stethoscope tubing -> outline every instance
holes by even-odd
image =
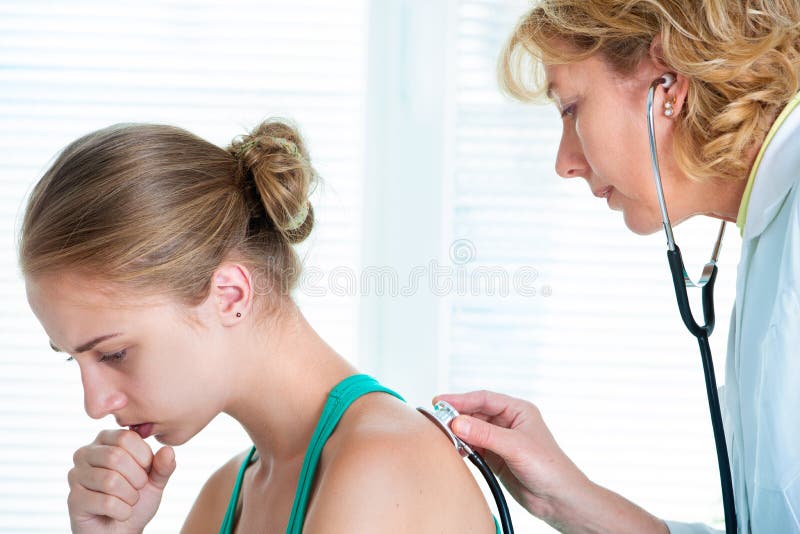
[[[675,80],[670,74],[655,80],[650,87],[647,99],[647,115],[650,152],[654,175],[654,179],[668,245],[667,256],[681,318],[687,328],[698,341],[703,366],[706,389],[719,468],[726,528],[726,534],[735,534],[737,530],[737,522],[730,464],[721,413],[712,357],[708,338],[714,329],[715,321],[713,290],[718,270],[716,264],[724,231],[725,221],[722,222],[711,260],[706,264],[700,281],[696,284],[691,281],[687,274],[680,250],[675,242],[666,207],[657,155],[653,115],[653,100],[656,87],[663,84],[667,87]],[[692,312],[687,293],[687,287],[700,287],[702,292],[702,303],[704,322],[702,326],[697,323]]]
[[[507,502],[501,487],[488,465],[485,461],[478,453],[473,450],[467,457],[476,467],[484,477],[489,486],[497,507],[501,527],[503,534],[513,534],[514,531]]]
[[[448,403],[440,400],[434,406],[432,410],[426,407],[418,407],[417,410],[433,422],[446,436],[461,456],[469,459],[483,476],[489,486],[496,505],[500,519],[500,524],[503,534],[513,534],[514,531],[507,502],[499,482],[486,462],[479,453],[475,451],[467,444],[454,434],[450,426],[452,420],[459,415],[458,411]]]

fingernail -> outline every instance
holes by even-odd
[[[469,434],[470,429],[471,425],[469,421],[462,417],[457,417],[459,418],[454,419],[451,425],[453,431],[457,434],[461,436],[465,436]]]

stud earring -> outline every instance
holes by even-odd
[[[673,105],[674,100],[671,99],[664,102],[664,115],[668,117],[670,117],[674,114],[674,110]]]
[[[236,317],[239,318],[242,316],[241,312],[236,312]]]

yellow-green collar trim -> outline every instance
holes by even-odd
[[[784,108],[773,124],[760,148],[749,175],[745,190],[740,205],[737,217],[736,224],[739,230],[742,236],[747,216],[748,206],[756,174],[763,156],[768,145],[780,127],[785,121],[791,113],[800,103],[800,93],[798,93]]]

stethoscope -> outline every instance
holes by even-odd
[[[710,261],[704,267],[700,280],[696,283],[692,282],[686,272],[679,247],[676,245],[668,215],[663,191],[657,153],[653,120],[653,100],[656,87],[662,85],[667,90],[675,81],[675,75],[667,73],[652,82],[649,89],[647,101],[647,115],[649,143],[655,183],[668,247],[667,255],[681,318],[688,329],[698,340],[704,372],[705,381],[720,474],[726,529],[727,534],[736,534],[737,524],[732,482],[727,447],[725,439],[713,364],[708,338],[713,331],[715,320],[713,297],[713,289],[717,273],[717,261],[725,226],[725,220],[721,224]],[[701,287],[704,325],[699,325],[694,318],[689,302],[687,292],[688,287]]]
[[[500,485],[486,462],[480,455],[454,434],[450,427],[451,422],[460,414],[450,404],[444,401],[438,401],[431,410],[424,407],[416,408],[430,419],[445,433],[461,456],[469,459],[481,473],[489,486],[497,507],[501,527],[504,534],[513,534],[513,528],[507,503]]]

